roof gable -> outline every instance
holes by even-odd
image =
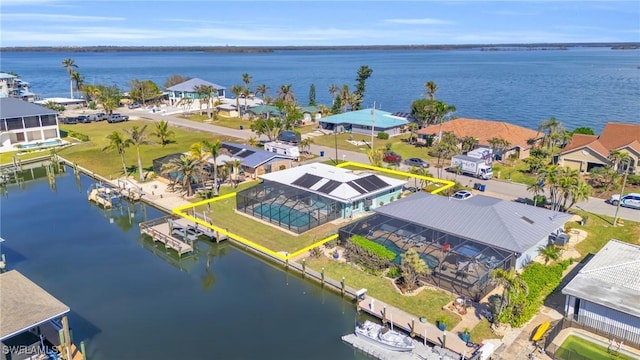
[[[204,85],[207,86],[211,86],[218,90],[222,90],[226,89],[225,87],[220,85],[216,84],[197,78],[193,78],[186,81],[167,88],[167,90],[172,91],[194,92],[196,87]]]
[[[528,250],[542,239],[558,229],[570,218],[570,214],[558,213],[545,209],[484,196],[475,196],[463,201],[450,199],[446,197],[420,192],[393,202],[375,210],[375,212],[430,228],[437,229],[458,236],[518,253],[522,253]]]
[[[529,139],[542,137],[542,134],[536,131],[505,122],[488,120],[462,118],[458,118],[443,123],[442,128],[442,132],[453,132],[458,138],[467,137],[473,137],[478,139],[480,145],[485,145],[489,144],[489,140],[495,137],[507,140],[513,146],[517,146],[524,149],[531,147],[526,143]],[[440,133],[440,124],[436,125],[431,125],[419,130],[418,133],[425,135],[432,135]]]
[[[22,117],[45,115],[57,115],[57,112],[42,106],[32,103],[16,98],[6,97],[8,98],[0,98],[0,119],[4,119]]]
[[[608,150],[613,150],[636,141],[640,141],[640,124],[631,124],[608,122],[605,126],[601,134],[598,138],[599,142]]]

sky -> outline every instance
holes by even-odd
[[[640,1],[394,1],[248,1],[229,0],[223,1],[157,0],[153,1],[123,0],[90,1],[24,0],[0,0],[0,47],[25,46],[261,46],[412,45],[604,42],[640,42]]]

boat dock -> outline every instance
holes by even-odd
[[[434,347],[426,346],[422,343],[418,342],[414,340],[415,349],[410,352],[401,352],[389,350],[371,343],[353,334],[349,334],[342,337],[342,340],[351,345],[356,349],[370,356],[380,360],[459,360],[460,356],[440,347]]]
[[[174,216],[166,216],[160,218],[141,223],[139,225],[141,234],[149,235],[154,240],[163,243],[166,247],[175,250],[178,254],[180,256],[185,253],[193,252],[193,246],[192,242],[188,243],[172,236],[170,226],[168,221],[177,218]]]

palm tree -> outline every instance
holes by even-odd
[[[528,293],[527,284],[520,278],[516,274],[514,269],[508,270],[501,268],[497,268],[492,271],[492,277],[497,284],[503,288],[502,299],[497,316],[501,313],[508,304],[512,295],[516,295],[520,293]]]
[[[135,126],[131,129],[124,129],[125,133],[127,133],[131,142],[131,145],[135,146],[137,154],[139,177],[140,182],[142,183],[144,179],[143,174],[142,162],[140,152],[140,146],[152,144],[152,143],[147,137],[145,133],[147,125],[142,126],[142,128]]]
[[[83,90],[84,84],[84,77],[80,75],[80,73],[76,71],[74,71],[71,76],[74,86],[77,91],[77,92],[81,92]]]
[[[443,140],[442,139],[442,129],[443,123],[446,117],[455,112],[456,110],[455,106],[447,104],[441,101],[435,101],[432,109],[436,119],[439,123],[439,141]]]
[[[369,159],[371,165],[379,167],[383,166],[382,165],[384,154],[384,149],[380,148],[376,149],[371,149],[367,151],[367,155]]]
[[[236,102],[236,108],[239,114],[239,115],[243,115],[241,113],[239,100],[240,96],[243,92],[243,90],[242,86],[238,85],[233,85],[230,90],[234,94]]]
[[[336,98],[340,92],[340,88],[335,84],[331,84],[329,87],[329,92],[332,98],[332,105],[335,103],[336,99]]]
[[[251,136],[247,141],[248,145],[254,147],[258,147],[260,143],[260,141],[257,137],[253,136]]]
[[[193,194],[192,179],[199,177],[201,169],[201,165],[199,160],[189,156],[184,155],[179,158],[175,158],[163,165],[162,170],[163,173],[175,173],[179,174],[176,178],[181,184],[182,188],[186,190],[187,198]]]
[[[260,84],[259,86],[258,84],[255,91],[256,95],[260,96],[264,101],[264,96],[265,96],[269,88],[267,85],[263,84]]]
[[[308,138],[302,139],[298,144],[303,152],[309,152],[311,146],[314,142],[313,138],[309,137]]]
[[[97,100],[100,96],[101,95],[101,91],[99,86],[91,85],[86,85],[84,86],[83,87],[83,92],[85,92],[86,97],[88,101],[93,101]]]
[[[218,139],[213,143],[206,140],[202,142],[203,151],[210,155],[213,159],[214,181],[214,195],[218,196],[218,165],[217,161],[218,157],[223,154],[230,155],[227,149],[224,148],[222,142]]]
[[[123,173],[126,179],[128,174],[124,157],[125,149],[132,144],[131,139],[125,139],[119,131],[115,131],[110,134],[106,137],[109,141],[109,145],[103,148],[102,151],[106,152],[117,151],[121,158],[123,170]]]
[[[527,191],[529,191],[533,192],[534,196],[533,198],[534,202],[534,206],[537,206],[538,195],[542,193],[544,193],[544,180],[542,179],[538,179],[535,183],[527,187]]]
[[[563,124],[554,117],[552,117],[547,120],[541,122],[538,130],[546,134],[544,141],[545,141],[547,145],[550,151],[553,145],[553,140],[554,136],[560,132],[563,128]]]
[[[207,100],[206,97],[206,90],[204,89],[207,85],[197,85],[199,86],[195,86],[193,90],[197,94],[199,106],[199,112],[201,116],[202,114],[202,107],[203,99],[206,99],[206,100],[208,104],[208,98]]]
[[[73,77],[74,68],[78,68],[73,59],[67,58],[62,61],[62,66],[66,68],[69,76],[70,82],[70,97],[73,98]]]
[[[351,94],[349,88],[348,84],[344,84],[338,96],[340,99],[341,103],[343,107],[343,112],[347,112],[347,108],[350,103]]]
[[[472,136],[466,136],[461,139],[461,150],[464,152],[468,152],[472,150],[478,145],[479,141],[478,139]]]
[[[170,140],[174,135],[174,131],[170,129],[167,121],[161,120],[155,124],[155,131],[150,134],[157,137],[160,139],[160,143],[163,147],[170,142]]]
[[[245,85],[243,91],[243,92],[245,96],[245,111],[247,107],[247,99],[250,94],[249,84],[251,83],[252,79],[252,77],[247,73],[243,73],[242,76],[242,80]]]
[[[295,100],[295,95],[291,89],[292,85],[290,84],[284,84],[286,85],[281,85],[278,91],[278,99],[282,101],[286,104],[293,103]]]
[[[554,260],[553,261],[557,260],[560,256],[560,248],[555,245],[551,244],[550,245],[544,246],[539,246],[538,251],[539,255],[543,257],[545,261],[545,265],[547,265],[550,260]]]
[[[435,98],[435,93],[437,92],[438,88],[435,82],[434,81],[430,81],[424,84],[427,93],[430,100],[434,100]]]
[[[237,187],[239,176],[240,169],[242,165],[241,161],[237,159],[235,159],[230,161],[226,161],[225,164],[229,170],[231,174],[231,180],[233,188]]]
[[[195,159],[199,162],[201,168],[199,174],[200,174],[201,184],[204,188],[205,179],[205,175],[207,174],[206,168],[208,164],[207,159],[207,152],[202,142],[198,142],[191,145],[189,152],[189,156]]]
[[[628,160],[630,157],[629,153],[618,151],[620,150],[612,150],[609,154],[609,159],[613,164],[613,168],[619,173],[623,172],[624,169],[620,166],[623,162]]]
[[[570,203],[566,208],[567,210],[574,206],[576,202],[587,200],[589,199],[592,191],[592,189],[585,181],[579,180],[576,185],[569,189],[569,193]]]

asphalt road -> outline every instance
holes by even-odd
[[[247,139],[255,135],[250,129],[234,129],[188,120],[174,116],[137,110],[119,109],[119,112],[135,117],[156,121],[164,120],[173,125],[200,131],[218,134],[243,139]],[[472,187],[474,183],[481,183],[487,186],[484,194],[508,200],[527,199],[533,195],[526,190],[526,185],[496,180],[480,180],[464,175],[457,175],[443,170],[441,176],[446,179],[456,180],[465,185]],[[579,202],[574,207],[589,212],[614,217],[617,208],[601,199],[592,197],[587,201]],[[338,160],[354,161],[368,164],[369,160],[365,154],[337,149]],[[618,213],[618,217],[625,220],[640,221],[640,210],[620,207]],[[312,144],[311,152],[318,155],[324,150],[324,156],[327,160],[336,158],[336,148],[325,147]],[[436,169],[430,168],[431,173],[437,176]],[[477,195],[482,193],[474,190]]]

